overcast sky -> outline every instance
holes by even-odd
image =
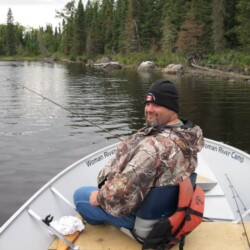
[[[29,26],[34,28],[38,28],[40,26],[46,26],[46,24],[52,24],[54,28],[61,21],[55,17],[56,13],[55,10],[61,11],[64,7],[71,0],[0,0],[0,24],[6,24],[8,9],[11,8],[13,15],[14,19],[14,23],[18,23],[24,26]],[[82,0],[84,6],[88,0]],[[78,0],[75,0],[76,5],[77,7]]]

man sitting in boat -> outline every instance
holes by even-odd
[[[110,223],[119,228],[134,230],[137,214],[145,198],[153,188],[162,187],[173,184],[177,184],[190,177],[197,167],[197,153],[202,149],[204,142],[202,131],[199,126],[193,124],[189,121],[179,118],[178,114],[179,110],[179,97],[177,88],[175,84],[167,80],[157,80],[149,89],[145,101],[145,109],[146,126],[123,141],[117,148],[116,156],[101,170],[98,176],[98,187],[82,187],[75,191],[74,198],[74,202],[77,210],[87,222],[93,225],[97,225],[105,223]],[[177,202],[177,196],[173,202],[172,198],[164,199],[159,191],[151,195],[147,203],[160,208],[166,203],[172,204]],[[163,216],[168,216],[175,211],[165,211],[164,215],[158,213],[152,214],[151,218],[154,223]],[[145,224],[145,234],[140,236],[146,237],[152,227],[152,224]],[[158,211],[156,208],[152,211]]]

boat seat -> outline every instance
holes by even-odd
[[[141,239],[146,238],[154,226],[160,219],[168,217],[175,213],[178,204],[179,190],[179,184],[175,185],[168,185],[161,187],[156,187],[152,188],[145,198],[140,207],[136,213],[136,217],[134,230],[131,232],[125,229],[120,229],[127,234],[132,234],[135,238],[137,237]],[[190,177],[191,182],[194,188],[196,182],[197,174],[193,173]],[[167,197],[164,200],[163,197]]]

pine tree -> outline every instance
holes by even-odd
[[[120,51],[126,54],[128,54],[132,52],[138,52],[139,50],[139,44],[138,37],[136,33],[136,29],[133,14],[133,0],[128,0],[128,8],[126,12],[126,17],[125,21],[124,30],[121,37],[120,44]]]
[[[38,39],[38,35],[39,31],[37,29],[33,29],[28,32],[25,32],[24,39],[24,49],[26,54],[29,55],[39,55],[41,53],[39,47]]]
[[[226,42],[225,47],[231,49],[235,48],[239,45],[238,36],[237,36],[235,27],[238,26],[237,17],[236,19],[237,11],[237,7],[236,7],[240,0],[225,0],[225,23],[224,21],[225,28],[225,32],[224,37]]]
[[[109,55],[112,51],[112,46],[113,34],[112,30],[113,24],[113,15],[114,1],[112,0],[103,0],[102,3],[100,10],[100,20],[102,28],[102,32],[104,37],[103,42],[104,40],[104,49],[105,53],[109,53]]]
[[[145,11],[145,4],[144,0],[133,0],[132,3],[132,7],[133,11],[132,12],[133,20],[135,28],[135,33],[137,38],[138,44],[138,51],[140,52],[142,49],[142,39],[143,41],[142,32],[142,24],[144,23],[145,17],[144,13]]]
[[[224,19],[225,11],[224,0],[213,0],[213,41],[214,51],[217,52],[224,50],[225,46],[224,39]]]
[[[164,51],[173,52],[174,52],[175,49],[178,32],[177,28],[175,24],[171,22],[171,20],[169,16],[166,16],[164,20],[164,25],[162,29],[163,35],[161,42],[162,45],[161,46]]]
[[[59,23],[59,27],[57,27],[55,28],[54,37],[54,52],[58,52],[60,51],[61,35],[61,28]]]
[[[0,55],[5,55],[7,54],[6,41],[6,25],[4,25],[0,24]]]
[[[89,31],[90,26],[91,24],[93,13],[94,10],[93,5],[90,0],[88,0],[88,1],[85,8],[85,15],[86,33],[90,32]]]
[[[67,55],[74,53],[74,46],[73,48],[74,40],[74,21],[73,16],[67,20],[67,23],[64,19],[63,24],[63,28],[62,41],[61,48],[64,54],[65,53]]]
[[[74,25],[75,7],[74,3],[75,4],[74,0],[67,3],[62,11],[56,11],[57,17],[63,19],[62,22],[63,29],[61,42],[61,46],[60,46],[62,51],[65,55],[69,55],[75,52],[74,46]]]
[[[192,0],[191,4],[191,8],[192,8],[195,20],[199,27],[202,27],[202,34],[198,37],[197,38],[199,50],[200,50],[199,53],[208,52],[209,50],[212,51],[212,43],[213,45],[211,33],[212,35],[212,17],[211,19],[212,13],[212,3],[211,1],[203,0]]]
[[[13,11],[9,8],[7,15],[7,25],[6,38],[7,50],[7,54],[11,56],[16,54],[16,42],[15,31],[14,18],[12,12]]]
[[[115,4],[114,11],[114,18],[112,30],[112,51],[113,51],[117,53],[119,52],[119,44],[122,39],[123,32],[125,24],[126,13],[127,9],[127,0],[117,0]]]
[[[243,50],[249,54],[250,52],[250,1],[248,0],[240,0],[240,1],[237,6],[237,10],[238,10],[237,14],[237,18],[238,22],[237,33],[242,50]]]
[[[82,55],[86,48],[85,41],[86,41],[85,28],[84,12],[84,8],[82,2],[82,0],[79,0],[77,9],[76,10],[74,21],[75,21],[74,26],[74,51],[76,55]]]
[[[92,16],[91,17],[91,21],[90,26],[88,30],[87,37],[86,46],[86,50],[87,54],[91,56],[99,54],[103,54],[104,52],[103,34],[101,32],[101,26],[99,12],[99,2],[97,1],[92,4],[94,5],[90,7]]]
[[[178,35],[178,33],[183,22],[184,16],[185,18],[186,9],[185,0],[181,0],[177,1],[173,0],[167,0],[164,7],[164,15],[163,17],[164,19],[162,27],[162,36],[161,45],[162,49],[167,51],[170,52],[174,52],[176,48],[176,43]]]
[[[92,56],[105,53],[127,53],[145,51],[155,51],[159,50],[171,52],[179,51],[187,54],[213,52],[219,52],[225,49],[237,49],[249,53],[250,49],[250,38],[249,19],[250,5],[249,0],[215,0],[211,1],[201,0],[89,0],[84,10],[82,0],[78,0],[77,8],[75,8],[75,0],[70,0],[61,12],[57,11],[57,16],[63,20],[61,26],[53,32],[52,26],[48,25],[44,28],[25,30],[23,26],[15,24],[11,9],[7,12],[7,25],[0,25],[0,55],[13,55],[23,53],[27,55],[51,54],[60,50],[66,55],[76,56],[86,54]]]
[[[203,24],[199,24],[195,18],[194,13],[192,7],[188,12],[185,20],[178,35],[177,44],[177,50],[183,53],[190,54],[200,53],[202,50],[202,48],[198,40],[202,37],[204,30]]]
[[[160,46],[160,42],[162,38],[162,29],[161,29],[163,22],[163,11],[165,3],[166,3],[165,0],[145,0],[140,4],[142,4],[142,8],[144,12],[143,15],[143,20],[140,25],[141,29],[141,37],[142,45],[144,49],[158,50]]]
[[[52,53],[54,52],[54,38],[53,29],[52,25],[48,25],[50,24],[46,25],[44,32],[40,35],[42,35],[42,38],[44,43],[44,47],[45,47],[47,52]]]

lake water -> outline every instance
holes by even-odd
[[[130,135],[144,125],[143,110],[143,103],[146,91],[152,82],[160,78],[168,78],[158,73],[139,73],[134,70],[118,70],[109,72],[98,69],[87,69],[81,64],[65,64],[57,63],[53,64],[38,62],[0,62],[0,203],[0,226],[37,190],[61,170],[91,152],[118,141],[115,135],[120,136]],[[224,142],[250,153],[250,135],[249,131],[250,117],[250,85],[246,83],[230,83],[226,81],[194,78],[195,77],[170,77],[176,83],[180,93],[180,116],[188,118],[203,128],[205,137]],[[26,89],[27,88],[40,94],[62,106],[60,107]]]

